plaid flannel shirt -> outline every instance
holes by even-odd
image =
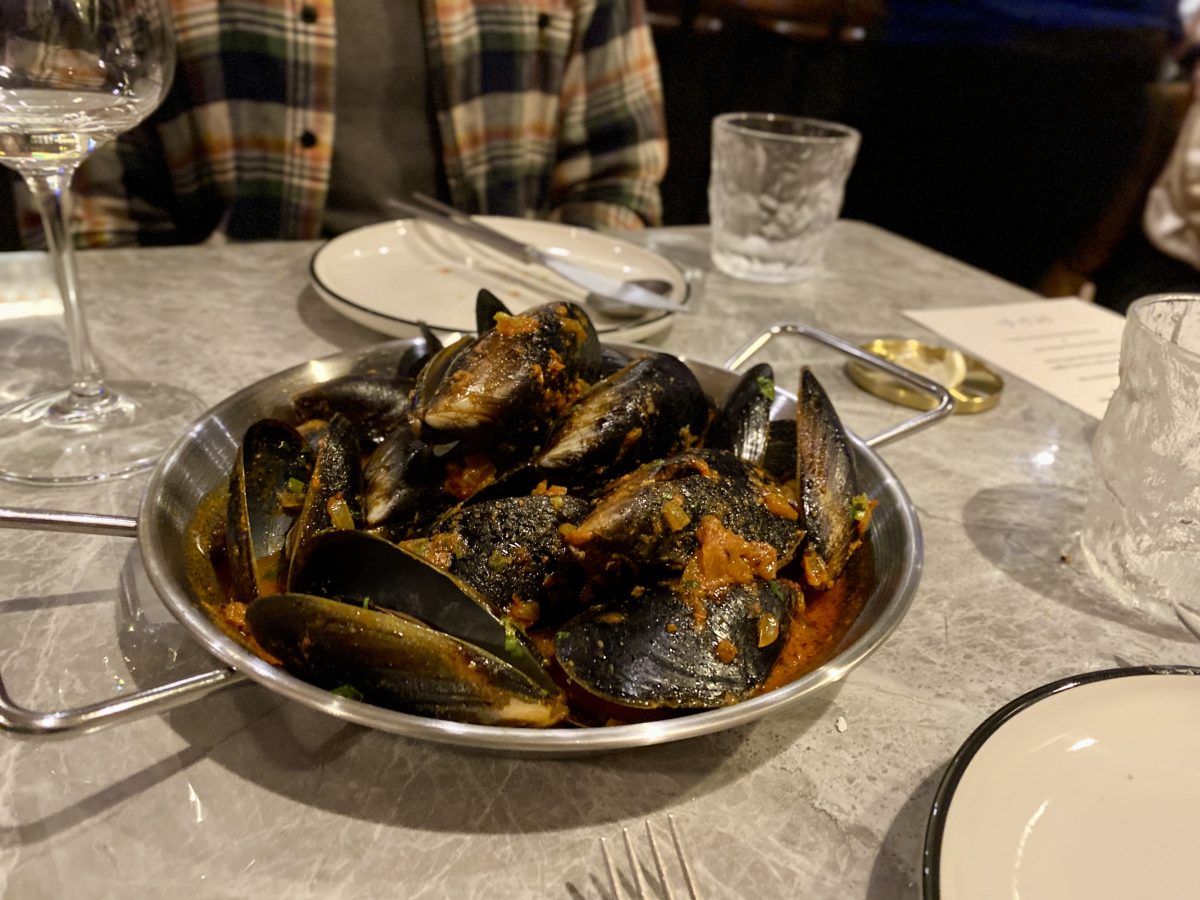
[[[594,227],[628,229],[660,220],[658,184],[667,165],[659,72],[642,0],[422,0],[429,75],[446,178],[452,203],[467,212],[542,217]],[[329,180],[334,131],[335,0],[172,0],[178,42],[177,74],[169,95],[149,121],[93,154],[75,177],[75,233],[79,246],[199,242],[219,233],[236,240],[318,238]],[[37,219],[23,200],[22,231],[38,231]]]

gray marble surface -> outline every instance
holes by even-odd
[[[926,542],[925,573],[911,610],[892,638],[842,682],[753,725],[679,743],[572,760],[532,760],[461,752],[350,726],[251,686],[220,693],[169,713],[74,739],[34,743],[0,736],[0,884],[6,897],[606,897],[598,839],[648,818],[661,829],[672,812],[685,836],[704,897],[892,898],[918,896],[925,820],[939,779],[957,746],[990,712],[1029,689],[1069,674],[1133,663],[1198,662],[1200,650],[1179,626],[1132,620],[1114,609],[1074,554],[1096,422],[1011,376],[999,407],[983,415],[955,417],[881,451],[918,507]],[[380,340],[326,307],[308,285],[309,243],[88,252],[79,259],[93,336],[112,376],[130,373],[187,386],[209,403],[292,363]],[[145,583],[137,545],[121,539],[0,530],[0,666],[10,693],[29,706],[77,705],[211,666]],[[704,230],[669,228],[644,239],[688,270],[698,314],[681,318],[655,343],[717,364],[771,321],[805,322],[857,341],[879,336],[930,337],[900,313],[906,309],[1031,299],[1012,286],[866,225],[838,224],[823,271],[801,285],[760,287],[709,272]],[[0,300],[0,398],[20,396],[62,375],[65,346],[55,316],[14,317]],[[806,346],[776,345],[770,355],[782,382],[790,384],[802,360],[814,365],[850,427],[867,434],[905,414],[852,386],[837,359]],[[42,490],[0,483],[0,504],[135,514],[145,476],[98,487]]]

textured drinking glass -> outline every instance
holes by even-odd
[[[860,134],[848,126],[814,119],[766,113],[728,113],[713,120],[712,161],[709,194],[713,263],[723,272],[735,277],[764,282],[788,282],[802,279],[820,262],[830,227],[840,214],[846,183],[859,147]]]
[[[1080,538],[1085,558],[1112,593],[1128,607],[1171,618],[1171,602],[1195,602],[1200,581],[1200,295],[1159,294],[1143,298],[1130,306],[1122,339],[1119,384],[1092,444],[1096,474],[1091,487]]]
[[[202,410],[202,403],[190,393],[170,385],[135,380],[107,381],[91,347],[77,280],[70,231],[70,183],[78,166],[94,149],[144,120],[163,101],[174,72],[175,45],[171,13],[164,0],[0,0],[0,163],[21,174],[39,208],[64,307],[64,322],[72,370],[72,384],[0,408],[0,478],[35,484],[72,484],[125,476],[151,466],[183,427]]]

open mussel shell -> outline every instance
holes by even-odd
[[[567,711],[563,695],[556,689],[550,689],[492,654],[407,616],[348,604],[321,597],[289,593],[260,598],[248,607],[246,617],[254,636],[270,652],[277,656],[288,671],[311,683],[330,690],[356,691],[369,703],[422,715],[477,724],[547,727],[563,720]]]
[[[461,354],[474,345],[476,338],[466,335],[436,351],[420,370],[416,377],[410,398],[411,402],[409,419],[415,433],[420,433],[421,429],[419,411],[427,407],[441,389],[442,382]]]
[[[260,595],[278,592],[283,588],[285,545],[288,533],[300,511],[303,492],[309,481],[311,465],[304,438],[291,426],[279,421],[267,419],[256,422],[246,430],[231,474],[226,519],[226,549],[235,596],[248,600]]]
[[[407,391],[411,388],[414,381],[424,367],[444,346],[434,331],[423,322],[419,324],[420,339],[412,339],[401,355],[395,366],[395,381]]]
[[[748,583],[728,586],[701,600],[689,596],[688,590],[676,584],[647,589],[644,593],[593,607],[562,626],[555,637],[555,657],[570,681],[605,702],[643,709],[667,708],[698,709],[724,706],[752,695],[763,683],[785,642],[787,628],[798,594],[787,582],[755,580]]]
[[[598,377],[605,378],[615,373],[631,363],[636,358],[626,351],[608,344],[603,344],[601,350]]]
[[[495,294],[485,288],[481,288],[477,293],[475,313],[476,319],[476,330],[478,334],[482,334],[495,327],[498,315],[511,315],[510,310]]]
[[[287,539],[288,556],[293,559],[301,547],[319,533],[335,528],[352,529],[359,527],[363,520],[363,483],[358,430],[348,418],[339,414],[334,414],[318,441],[316,457],[305,493],[303,506]]]
[[[402,383],[391,374],[367,373],[342,376],[313,386],[293,398],[293,404],[301,420],[315,419],[328,420],[336,413],[350,418],[357,424],[365,440],[378,444],[392,429],[406,421],[409,407],[409,384]]]
[[[592,386],[554,427],[534,463],[558,482],[573,485],[585,482],[599,483],[648,461],[671,455],[698,442],[704,431],[709,413],[708,401],[693,372],[678,359],[665,353],[636,360]]]
[[[728,450],[745,461],[757,466],[763,467],[769,441],[771,412],[775,396],[775,386],[773,370],[769,364],[761,363],[746,371],[721,406],[709,429],[705,443],[708,447]]]
[[[368,527],[391,525],[400,535],[429,523],[452,504],[454,498],[442,489],[446,471],[446,458],[417,437],[408,426],[396,428],[372,453],[364,466],[365,520]]]
[[[538,654],[512,622],[502,619],[479,592],[403,548],[363,532],[333,531],[322,534],[308,542],[292,564],[289,592],[332,598],[356,607],[365,604],[414,617],[430,627],[472,645],[499,658],[548,691],[555,689]]]
[[[860,493],[852,448],[844,428],[826,393],[810,370],[806,366],[802,372],[796,419],[797,468],[800,497],[808,539],[806,551],[806,569],[809,582],[815,587],[830,587],[841,573],[859,540],[858,526],[853,514],[854,498]]]
[[[797,428],[794,419],[773,419],[768,426],[768,440],[761,466],[768,475],[780,483],[795,483],[798,475],[797,436]]]

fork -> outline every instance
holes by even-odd
[[[472,241],[486,245],[523,263],[539,265],[554,272],[567,281],[583,288],[591,294],[602,295],[608,302],[674,312],[691,312],[686,303],[667,298],[635,281],[622,281],[581,266],[567,259],[528,244],[524,244],[444,203],[420,193],[413,193],[412,198],[420,205],[390,198],[386,203],[396,212],[441,228]],[[669,290],[671,284],[663,282]]]
[[[647,900],[651,896],[647,891],[647,886],[642,874],[642,868],[634,848],[629,827],[622,827],[622,835],[635,888],[635,900]],[[679,867],[683,874],[688,896],[693,900],[699,900],[695,882],[686,857],[673,814],[669,814],[667,819]],[[673,895],[662,857],[649,819],[644,822],[649,848],[653,858],[663,896],[668,900],[673,900]],[[610,853],[607,839],[602,837],[600,841],[612,894],[613,900],[622,900],[623,895],[613,860]]]

